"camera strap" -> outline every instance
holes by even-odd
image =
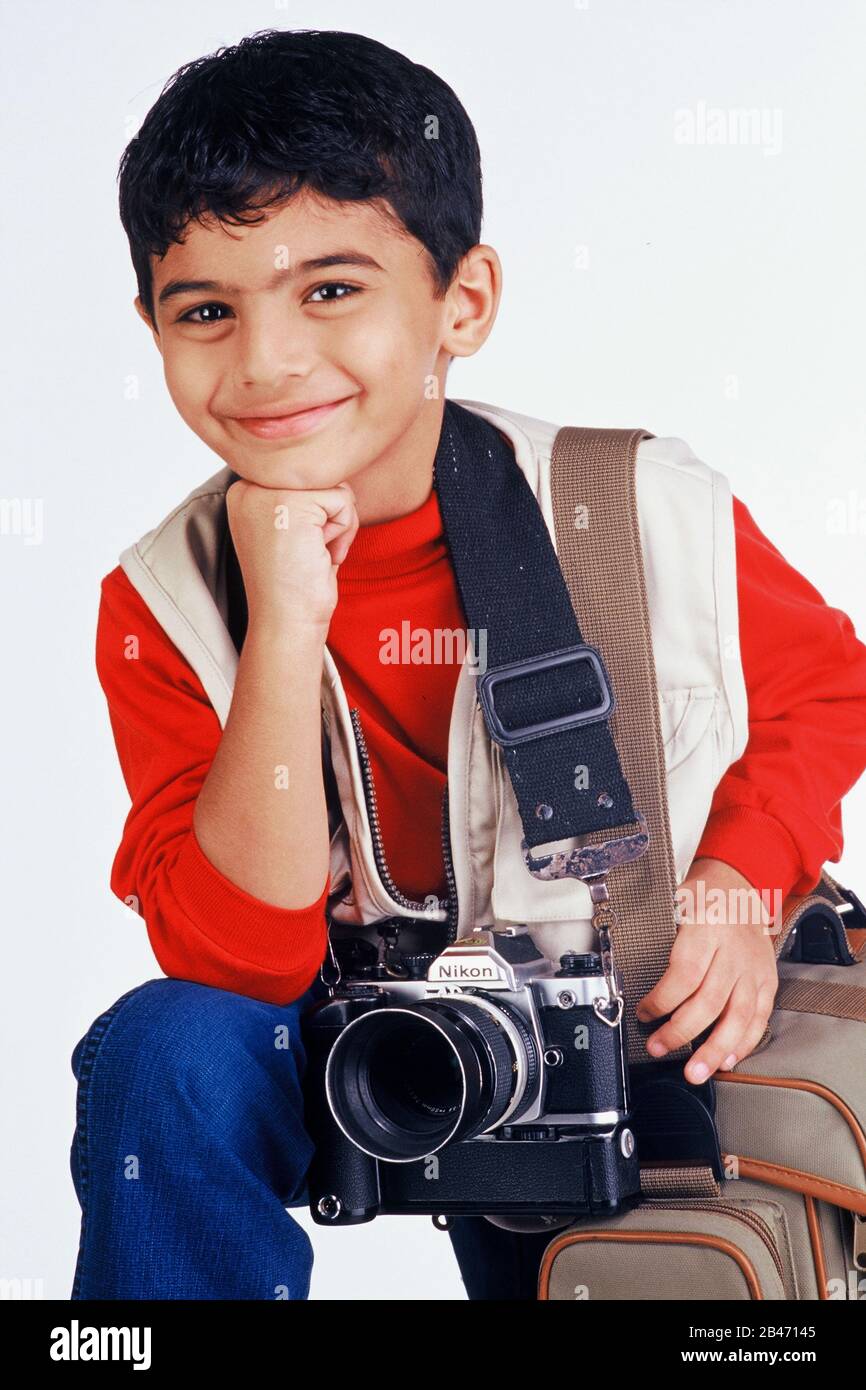
[[[527,870],[539,879],[578,876],[589,888],[611,1008],[599,1016],[614,1025],[626,1011],[629,1063],[651,1065],[644,1046],[650,1026],[635,1019],[634,1004],[661,978],[676,933],[675,885],[659,713],[634,482],[637,443],[652,434],[644,430],[560,429],[554,445],[551,476],[556,546],[529,483],[500,432],[480,416],[447,399],[434,467],[434,482],[470,637],[485,632],[487,661],[477,677],[477,693],[490,738],[500,746],[523,826],[522,849]],[[612,987],[611,946],[623,977],[624,999]],[[571,838],[577,847],[537,854],[532,851]],[[690,1044],[667,1054],[669,1062],[691,1054]]]

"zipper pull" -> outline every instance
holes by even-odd
[[[332,995],[341,978],[341,971],[334,950],[329,929],[327,937],[327,954],[320,967],[319,978]]]

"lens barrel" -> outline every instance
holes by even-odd
[[[431,1154],[448,1142],[471,1138],[496,1125],[507,1112],[519,1112],[518,1084],[525,1093],[538,1074],[540,1064],[534,1037],[516,1010],[490,1004],[489,993],[482,1002],[471,995],[440,997],[405,1005],[390,1005],[361,1014],[344,1028],[329,1053],[325,1076],[326,1093],[331,1110],[343,1133],[363,1151],[381,1160],[413,1161]]]

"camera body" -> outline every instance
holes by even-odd
[[[557,964],[539,952],[528,931],[483,928],[435,953],[394,954],[356,940],[339,964],[343,974],[328,997],[313,1005],[300,1020],[307,1058],[304,1081],[306,1126],[316,1147],[307,1177],[311,1215],[320,1225],[356,1224],[383,1214],[474,1214],[536,1230],[594,1214],[609,1216],[640,1200],[640,1173],[629,1108],[627,1057],[622,1021],[607,1022],[598,1008],[609,1000],[599,955],[566,953]]]

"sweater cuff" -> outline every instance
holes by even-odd
[[[309,906],[292,909],[279,907],[256,898],[228,879],[205,855],[191,827],[175,862],[171,881],[177,902],[205,936],[240,958],[270,970],[283,971],[296,968],[299,960],[309,954],[313,929],[323,921],[326,901],[330,888],[330,871],[320,897]]]
[[[751,807],[728,806],[710,815],[694,856],[714,858],[726,863],[738,871],[760,892],[765,892],[768,905],[776,903],[775,893],[781,891],[782,902],[792,893],[805,894],[815,887],[820,878],[806,872],[795,842],[785,827],[775,818]]]

